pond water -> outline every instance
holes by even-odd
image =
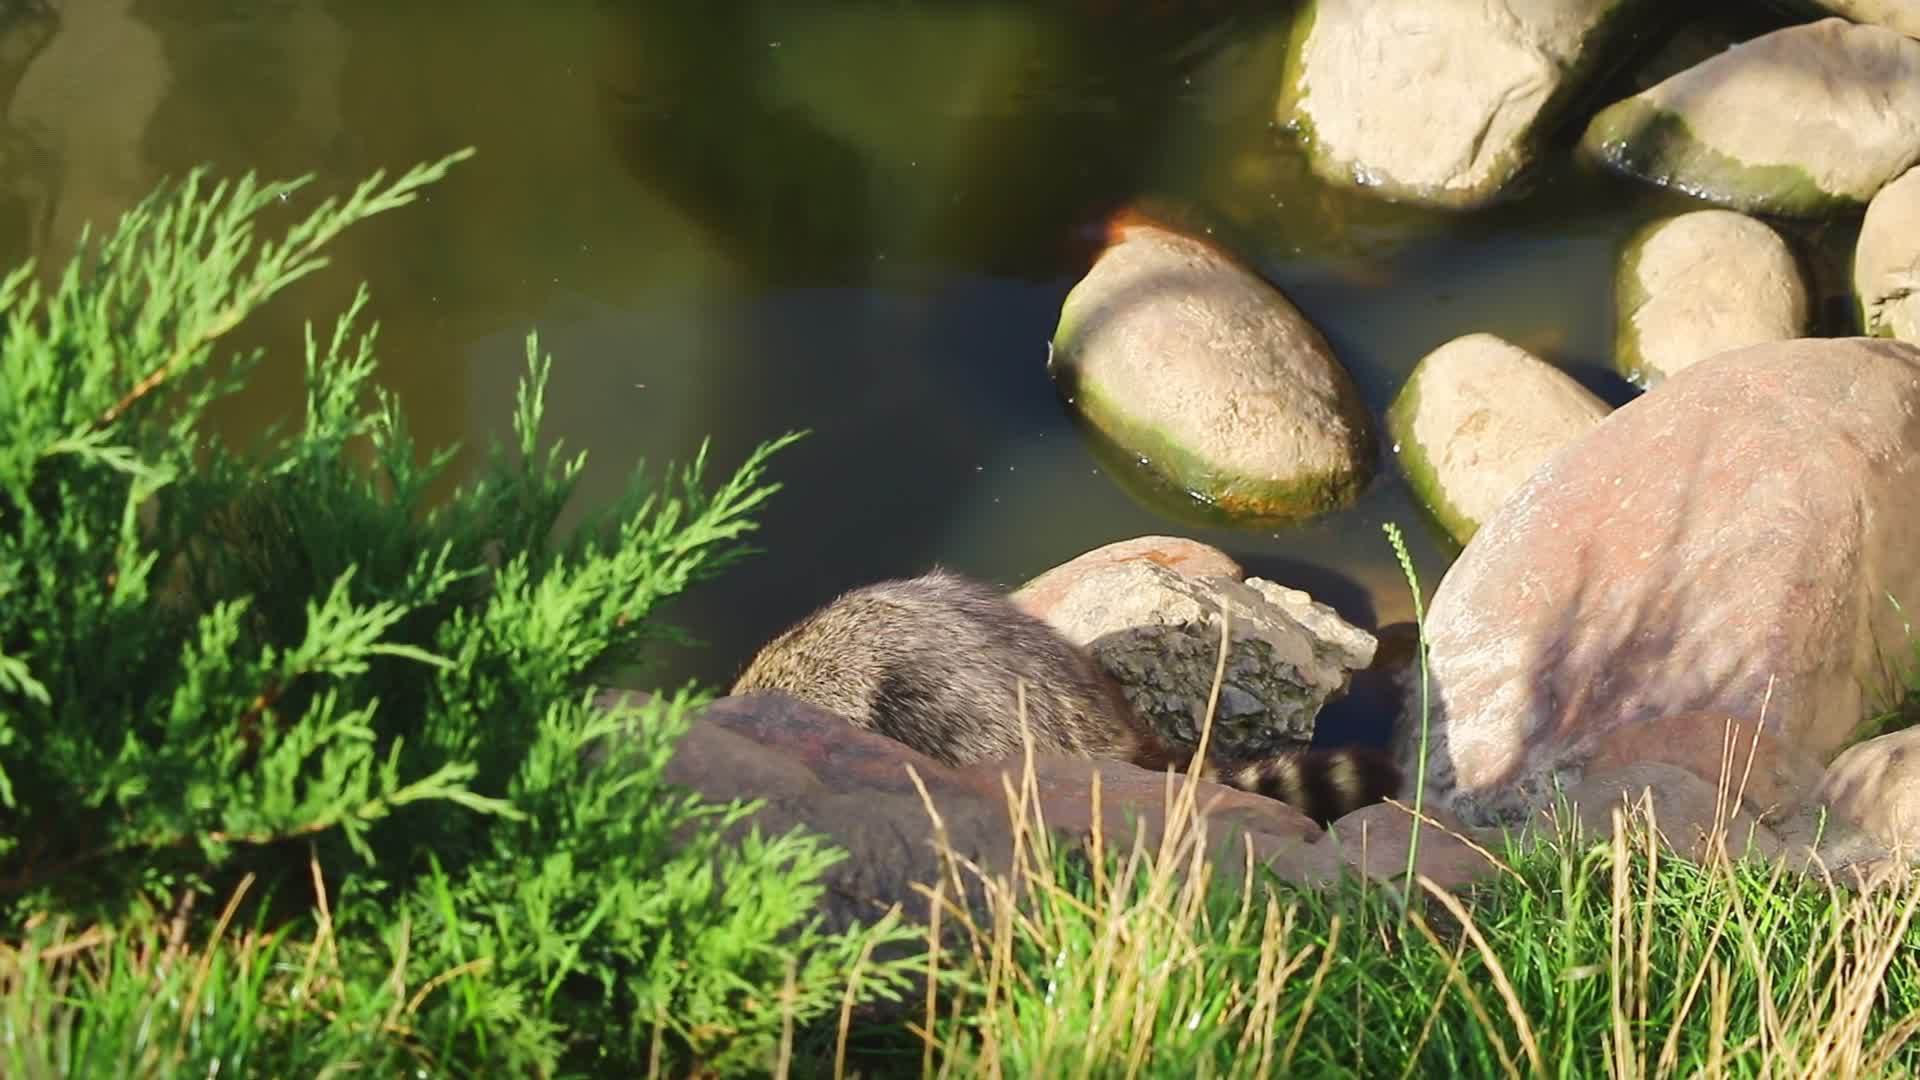
[[[1408,619],[1412,608],[1381,524],[1401,523],[1429,594],[1456,551],[1409,497],[1384,449],[1378,479],[1354,507],[1284,531],[1226,529],[1139,489],[1088,448],[1043,370],[1053,323],[1103,216],[1135,200],[1216,236],[1271,279],[1326,333],[1378,417],[1419,356],[1458,334],[1489,330],[1544,354],[1616,404],[1634,392],[1609,371],[1612,260],[1637,225],[1696,204],[1574,161],[1575,117],[1516,200],[1468,216],[1396,206],[1321,185],[1270,118],[1288,16],[1267,3],[949,0],[574,3],[66,0],[49,16],[27,2],[6,6],[1,34],[0,256],[62,262],[84,222],[116,216],[160,179],[205,162],[225,173],[314,174],[325,192],[471,144],[479,151],[417,205],[360,227],[340,243],[331,269],[283,297],[238,342],[273,350],[256,383],[220,413],[227,432],[241,437],[298,407],[301,319],[330,320],[364,279],[381,325],[382,372],[423,443],[478,445],[506,431],[529,328],[555,357],[548,430],[591,455],[581,502],[609,499],[635,463],[687,458],[709,434],[717,476],[762,440],[797,427],[814,433],[774,461],[783,490],[761,514],[760,553],[678,604],[671,615],[705,644],[665,656],[646,682],[723,684],[761,641],[840,589],[942,563],[1010,586],[1087,548],[1142,533],[1177,532],[1223,546],[1256,573],[1308,590],[1368,628]],[[1752,4],[1693,4],[1689,25],[1652,32],[1595,94],[1616,98],[1727,43],[1779,24]],[[1845,274],[1855,222],[1786,229],[1815,277],[1821,333],[1852,332]]]

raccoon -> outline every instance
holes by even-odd
[[[779,690],[830,711],[953,767],[1022,753],[1023,745],[1016,687],[1024,690],[1025,724],[1036,752],[1129,762],[1154,770],[1187,768],[1192,755],[1161,740],[1134,712],[1115,681],[1084,651],[991,587],[939,568],[916,578],[879,582],[844,593],[773,639],[752,659],[732,687],[733,694]],[[1238,764],[1202,763],[1201,777],[1283,802],[1324,823],[1398,791],[1401,774],[1385,753],[1368,747],[1296,751]]]

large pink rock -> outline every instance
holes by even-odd
[[[1888,660],[1910,653],[1905,621],[1920,601],[1920,347],[1874,339],[1780,341],[1723,353],[1680,372],[1550,458],[1482,528],[1437,589],[1429,617],[1434,737],[1429,788],[1470,822],[1512,821],[1548,800],[1554,781],[1575,781],[1612,730],[1702,710],[1756,721],[1799,751],[1824,761],[1845,745],[1888,678]],[[1408,745],[1417,734],[1417,716],[1399,734]]]

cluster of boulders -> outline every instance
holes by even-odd
[[[1717,205],[1651,223],[1623,245],[1617,277],[1615,365],[1645,393],[1615,411],[1549,361],[1486,332],[1443,342],[1419,362],[1377,422],[1325,338],[1279,290],[1215,243],[1130,212],[1112,223],[1105,249],[1065,301],[1047,363],[1064,399],[1092,428],[1195,497],[1245,521],[1297,520],[1348,506],[1373,479],[1381,436],[1412,489],[1464,549],[1439,584],[1424,626],[1428,674],[1302,592],[1244,574],[1227,554],[1187,539],[1146,536],[1089,552],[1027,583],[1013,600],[1092,652],[1161,733],[1190,746],[1209,707],[1224,624],[1228,659],[1212,720],[1214,745],[1237,757],[1307,744],[1322,706],[1346,692],[1356,672],[1396,663],[1405,688],[1393,748],[1411,778],[1426,760],[1420,871],[1448,885],[1491,872],[1482,846],[1513,830],[1540,829],[1564,809],[1601,830],[1623,799],[1649,798],[1669,842],[1699,854],[1707,842],[1826,868],[1890,864],[1920,851],[1920,727],[1881,735],[1867,722],[1898,707],[1918,660],[1910,613],[1920,607],[1920,35],[1920,0],[1830,4],[1837,15],[1746,41],[1592,114],[1581,146],[1616,171],[1683,190]],[[1629,0],[1546,0],[1528,6],[1321,0],[1304,6],[1279,106],[1324,178],[1404,200],[1469,209],[1504,193],[1620,44]],[[981,866],[1003,865],[1012,848],[1005,792],[1019,761],[950,769],[776,694],[718,703],[689,734],[671,776],[713,797],[768,797],[765,822],[813,826],[855,853],[829,876],[840,914],[915,897],[903,884],[938,872],[927,838],[934,826]],[[1281,876],[1310,883],[1347,869],[1387,879],[1402,873],[1415,815],[1383,803],[1321,828],[1283,805],[1202,783],[1200,805]],[[1033,764],[1043,817],[1072,833],[1164,822],[1167,778],[1122,764],[1044,759]],[[1756,215],[1828,215],[1863,207],[1853,278],[1864,337],[1814,339],[1809,289],[1790,244]]]

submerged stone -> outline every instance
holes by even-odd
[[[1920,43],[1888,29],[1832,18],[1769,33],[1739,45],[1600,111],[1583,135],[1583,148],[1613,169],[1742,211],[1816,217],[1863,206],[1881,187],[1920,158]]]
[[[1299,519],[1349,504],[1370,480],[1376,444],[1372,424],[1351,378],[1334,357],[1324,337],[1277,289],[1209,243],[1131,216],[1115,224],[1110,243],[1065,300],[1047,364],[1064,397],[1092,426],[1181,488],[1231,514],[1264,519]]]

